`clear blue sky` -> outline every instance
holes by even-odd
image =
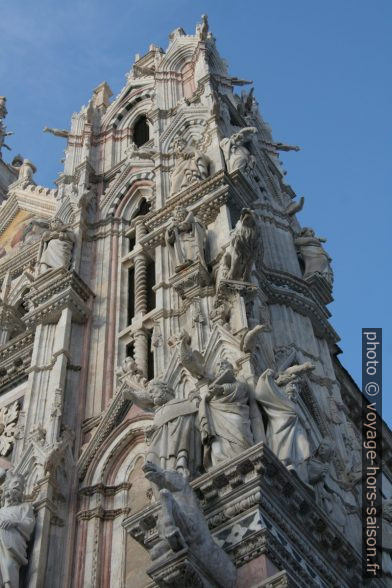
[[[8,141],[13,150],[7,160],[20,152],[38,165],[37,182],[50,186],[60,171],[65,141],[41,132],[44,125],[68,129],[71,114],[90,99],[92,89],[106,79],[115,95],[121,90],[135,53],[145,53],[152,42],[167,48],[169,32],[179,26],[192,33],[202,13],[207,13],[222,56],[228,60],[232,74],[253,80],[263,116],[271,124],[275,140],[300,145],[303,150],[283,156],[289,182],[297,193],[306,197],[305,207],[298,217],[302,225],[312,227],[328,240],[326,248],[334,261],[335,280],[332,324],[341,336],[342,362],[361,385],[361,327],[384,327],[384,418],[392,425],[392,399],[390,370],[392,347],[390,311],[391,285],[390,239],[392,210],[390,185],[392,124],[391,41],[392,1],[330,0],[326,2],[311,0],[247,0],[240,2],[232,0],[120,0],[104,3],[99,0],[69,0],[63,3],[45,0],[0,2],[0,93],[8,97],[8,128],[16,133]]]

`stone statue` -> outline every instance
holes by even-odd
[[[278,375],[271,369],[265,370],[258,380],[255,392],[255,398],[260,403],[268,421],[266,433],[266,440],[269,447],[288,468],[296,470],[299,476],[306,481],[306,474],[305,461],[310,457],[310,449],[307,431],[308,426],[301,410],[296,401],[301,375],[315,368],[310,362],[290,367]]]
[[[188,370],[190,374],[199,379],[201,379],[204,375],[204,360],[202,354],[196,349],[191,349],[191,336],[183,329],[177,339],[180,363]]]
[[[198,260],[206,268],[205,255],[206,231],[204,226],[192,212],[188,212],[184,207],[178,207],[175,211],[166,232],[165,239],[172,257],[174,267],[176,273]]]
[[[171,175],[171,186],[170,195],[173,195],[181,190],[194,183],[206,179],[209,174],[209,162],[207,157],[202,152],[195,148],[186,145],[186,141],[180,137],[176,143],[176,148],[175,153],[177,161]]]
[[[147,432],[147,442],[149,446],[146,459],[162,467],[174,469],[185,475],[193,477],[200,474],[201,458],[201,441],[197,418],[198,407],[195,399],[179,399],[174,397],[174,393],[169,387],[166,382],[157,378],[150,381],[146,391],[131,387],[127,394],[136,404],[155,413],[153,425]]]
[[[196,33],[199,37],[201,41],[207,41],[209,31],[208,16],[204,14],[202,16],[201,14],[202,23],[197,25],[196,28]]]
[[[6,127],[3,119],[7,116],[6,101],[6,96],[0,96],[0,157],[1,155],[1,150],[3,146],[10,151],[12,149],[7,145],[4,142],[5,137],[10,136],[14,134],[13,132],[7,132]]]
[[[239,281],[250,282],[252,266],[257,256],[260,255],[261,241],[259,234],[255,212],[250,209],[243,208],[240,217],[232,233],[230,244],[224,255],[223,259],[224,271],[223,276],[225,279]]]
[[[176,471],[163,469],[153,463],[147,462],[143,467],[146,478],[158,488],[161,507],[157,527],[160,541],[150,550],[150,555],[153,560],[162,560],[170,558],[170,554],[187,549],[192,556],[209,572],[209,576],[214,580],[214,586],[222,588],[235,588],[236,570],[228,555],[214,541],[210,533],[207,522],[194,492],[186,479]]]
[[[321,274],[332,286],[333,280],[333,273],[330,264],[331,259],[322,246],[321,243],[326,242],[326,238],[316,237],[314,230],[306,227],[303,228],[295,239],[294,242],[298,249],[305,266],[304,273],[304,277],[305,279],[315,274]]]
[[[348,513],[352,513],[356,511],[357,507],[353,494],[345,490],[342,485],[331,473],[332,460],[335,450],[334,444],[329,439],[324,439],[309,460],[308,469],[309,482],[315,489],[317,502],[329,515],[340,531],[344,533],[348,520]]]
[[[223,461],[239,455],[253,444],[253,437],[250,425],[250,414],[248,400],[248,391],[246,385],[236,379],[234,369],[231,363],[226,360],[221,360],[218,365],[219,369],[217,377],[209,386],[208,394],[200,401],[199,412],[201,434],[204,447],[204,465],[207,470]]]
[[[235,133],[229,138],[222,139],[220,143],[226,162],[228,172],[233,172],[236,170],[241,170],[245,172],[251,171],[254,167],[255,163],[255,159],[246,146],[246,144],[250,142],[252,137],[257,131],[256,127],[246,127]]]
[[[9,588],[19,588],[19,575],[20,567],[28,563],[26,558],[27,544],[31,536],[35,523],[35,519],[32,504],[23,502],[24,478],[19,474],[15,474],[10,470],[8,470],[3,488],[3,505],[0,509],[0,585]]]
[[[135,360],[131,356],[127,356],[124,360],[120,368],[117,369],[117,376],[119,377],[120,381],[125,383],[130,386],[135,384],[142,387],[146,385],[147,381],[143,374],[143,372],[137,365]],[[151,399],[148,397],[149,401]],[[149,404],[149,402],[146,403]]]
[[[12,165],[18,173],[18,183],[20,182],[22,185],[24,187],[30,184],[35,184],[33,177],[34,174],[37,170],[36,166],[29,160],[21,157],[22,156],[16,156],[13,160]]]
[[[302,195],[299,200],[300,201],[294,201],[292,202],[286,207],[284,212],[290,217],[299,212],[302,210],[305,202],[305,199]]]
[[[74,240],[73,234],[63,222],[59,218],[54,218],[49,221],[49,230],[43,233],[41,251],[39,259],[40,267],[40,274],[44,273],[52,269],[56,269],[62,267],[68,269],[71,259]]]
[[[11,150],[11,148],[6,144],[4,142],[5,137],[10,136],[11,136],[15,133],[11,132],[7,132],[6,127],[3,121],[1,119],[0,122],[0,156],[1,154],[1,150],[3,147],[9,150]]]
[[[252,87],[249,92],[242,90],[240,99],[238,100],[237,107],[238,112],[243,116],[247,117],[251,117],[256,115],[258,111],[258,107],[257,102],[254,96],[254,87]]]
[[[6,101],[6,97],[4,96],[0,96],[0,118],[5,118],[7,114]]]

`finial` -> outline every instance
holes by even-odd
[[[206,41],[208,37],[209,30],[208,17],[205,13],[201,15],[202,22],[201,24],[197,24],[196,29],[196,35],[198,35],[201,41]]]

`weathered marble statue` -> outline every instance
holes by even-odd
[[[52,269],[56,269],[62,267],[68,269],[71,259],[74,239],[73,234],[59,218],[50,219],[49,226],[49,230],[42,235],[42,243],[41,252],[39,260],[41,274]]]
[[[243,208],[240,217],[232,233],[230,244],[223,257],[223,266],[224,264],[223,276],[225,279],[239,281],[249,282],[251,278],[251,271],[256,257],[259,253],[258,248],[262,246],[257,225],[256,214],[251,209]]]
[[[191,336],[184,330],[182,330],[177,339],[179,358],[180,363],[188,370],[190,374],[199,379],[203,377],[204,373],[204,360],[202,354],[196,349],[192,349],[191,344]]]
[[[18,474],[14,474],[9,470],[6,476],[6,480],[3,487],[3,505],[0,509],[0,585],[9,588],[19,588],[19,575],[20,567],[28,563],[26,558],[27,544],[31,536],[35,523],[35,519],[32,504],[23,502],[24,478]]]
[[[237,170],[241,170],[245,172],[251,171],[254,167],[255,163],[255,159],[248,149],[245,145],[250,142],[253,135],[257,133],[256,127],[246,127],[235,133],[229,138],[225,138],[221,140],[220,145],[224,155],[228,172],[233,172]]]
[[[348,521],[348,513],[354,512],[357,508],[353,494],[345,490],[342,485],[333,475],[331,471],[332,459],[335,451],[335,447],[332,441],[324,439],[309,460],[308,469],[309,482],[315,489],[317,502],[330,516],[333,521],[343,533]]]
[[[173,260],[173,264],[176,272],[180,271],[194,262],[199,261],[204,266],[206,266],[205,257],[206,231],[204,226],[192,212],[188,212],[184,207],[178,207],[174,212],[172,219],[166,231],[166,241]]]
[[[18,183],[21,183],[23,187],[25,187],[30,184],[34,184],[35,183],[33,178],[34,174],[37,170],[36,166],[28,159],[24,159],[20,156],[16,156],[11,164],[18,173]]]
[[[253,437],[250,425],[250,413],[248,401],[248,391],[246,385],[237,380],[232,364],[223,359],[219,364],[218,374],[214,381],[210,384],[208,394],[200,401],[199,412],[201,434],[204,447],[204,454],[203,463],[207,470],[214,466],[243,452],[253,444]]]
[[[10,136],[14,134],[13,132],[7,131],[6,126],[2,120],[0,120],[0,154],[3,147],[9,150],[11,150],[11,149],[6,143],[5,145],[4,139],[8,136]]]
[[[149,381],[147,391],[136,388],[128,390],[128,395],[138,406],[155,412],[153,426],[147,432],[147,441],[149,446],[147,454],[147,460],[164,468],[174,469],[185,475],[193,477],[200,474],[201,460],[201,439],[198,424],[197,415],[198,411],[197,400],[179,399],[174,397],[174,393],[162,379],[157,378]]]
[[[170,195],[173,195],[192,184],[196,182],[201,181],[207,178],[209,174],[209,160],[202,152],[195,148],[187,145],[185,140],[181,138],[176,141],[176,148],[175,152],[177,161],[171,175],[171,186]]]
[[[143,466],[146,478],[158,488],[161,510],[158,521],[158,532],[160,541],[150,552],[152,560],[158,560],[169,558],[172,553],[187,549],[195,558],[205,568],[215,581],[214,585],[224,588],[235,588],[236,570],[228,555],[215,543],[210,533],[207,523],[196,496],[187,479],[174,470],[164,470],[155,464],[148,462]]]
[[[305,266],[304,273],[304,279],[318,273],[322,275],[331,285],[333,281],[333,273],[330,264],[331,259],[322,246],[321,243],[326,242],[326,238],[316,237],[313,229],[305,227],[299,233],[294,242],[298,249]]]
[[[309,363],[304,364],[292,366],[278,375],[271,369],[265,370],[258,380],[255,392],[255,398],[261,404],[262,408],[268,419],[266,434],[267,444],[282,462],[290,469],[296,470],[299,476],[306,481],[305,462],[310,456],[310,448],[307,430],[307,423],[296,401],[301,374],[314,369],[313,365]]]

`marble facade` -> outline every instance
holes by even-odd
[[[52,190],[35,184],[35,165],[22,157],[7,164],[0,156],[0,465],[5,477],[23,480],[24,493],[17,505],[0,507],[0,522],[11,508],[24,509],[29,516],[18,565],[11,586],[71,588],[221,587],[360,586],[361,577],[359,474],[361,392],[339,362],[339,338],[329,321],[333,282],[331,259],[312,229],[302,227],[296,215],[304,205],[286,181],[278,153],[292,147],[274,142],[254,96],[246,81],[230,75],[204,15],[191,36],[179,28],[170,34],[167,51],[153,44],[144,56],[137,56],[122,90],[115,98],[105,81],[94,90],[88,104],[72,116],[69,130],[44,129],[66,144],[64,168]],[[392,489],[391,435],[385,426],[385,487]],[[0,102],[1,140],[5,144],[5,99]],[[10,561],[0,527],[0,557]]]

